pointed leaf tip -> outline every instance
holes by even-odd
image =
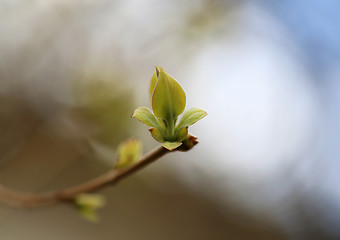
[[[152,99],[152,105],[153,111],[156,117],[164,119],[175,119],[184,111],[186,103],[186,99],[185,92],[177,81],[164,71],[164,69],[158,66],[159,74],[157,83],[153,92]]]
[[[155,66],[157,77],[158,79],[160,72],[160,70],[164,70],[163,71],[165,70],[160,66]]]

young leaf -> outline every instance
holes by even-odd
[[[177,148],[181,145],[183,144],[180,142],[164,142],[162,145],[162,146],[171,151]]]
[[[197,108],[192,108],[184,112],[181,120],[176,128],[179,130],[185,127],[187,127],[195,123],[206,116],[207,114],[206,112],[201,109]]]
[[[157,74],[158,76],[157,72],[157,68],[154,72],[153,76],[152,76],[150,85],[149,90],[150,97],[150,101],[152,100],[152,96],[157,82]]]
[[[132,116],[133,117],[137,119],[143,123],[148,126],[155,127],[159,128],[159,124],[158,124],[157,120],[153,114],[149,109],[144,107],[141,107],[136,109]]]
[[[188,134],[188,127],[185,127],[179,130],[177,136],[178,142],[182,142],[187,136]]]
[[[178,82],[165,72],[163,68],[157,66],[157,70],[159,70],[159,74],[157,83],[152,96],[152,108],[154,113],[156,117],[164,119],[171,120],[175,119],[184,111],[186,102],[186,97],[184,91]]]
[[[165,141],[163,136],[159,129],[155,128],[150,128],[149,131],[150,131],[152,136],[156,141],[161,142],[161,143]]]
[[[135,163],[139,160],[141,153],[141,144],[138,140],[134,139],[131,139],[121,144],[118,148],[118,159],[115,167],[116,169],[120,169]]]

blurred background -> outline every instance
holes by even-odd
[[[339,2],[335,0],[319,1],[229,0],[161,1],[149,0],[74,0],[70,1],[52,0],[0,0],[0,182],[18,190],[39,192],[73,185],[105,172],[113,166],[116,156],[116,148],[119,143],[134,136],[141,139],[145,153],[158,145],[150,136],[146,126],[130,117],[136,107],[149,106],[148,87],[155,65],[162,65],[167,72],[180,82],[187,94],[187,107],[200,107],[208,112],[208,116],[190,128],[191,133],[199,137],[200,144],[188,153],[172,153],[116,186],[100,191],[107,199],[107,206],[99,212],[102,221],[95,224],[84,220],[71,205],[63,204],[33,209],[17,209],[0,205],[0,238],[13,240],[96,239],[148,240],[197,239],[340,239],[340,106],[340,55]]]

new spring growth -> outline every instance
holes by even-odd
[[[151,104],[153,112],[144,106],[136,109],[132,117],[134,117],[146,125],[152,127],[149,130],[153,138],[163,144],[161,145],[171,151],[179,147],[184,143],[188,141],[189,138],[193,138],[188,133],[188,127],[201,119],[207,115],[207,113],[201,109],[197,108],[192,108],[184,112],[186,101],[186,96],[184,91],[178,82],[167,73],[166,73],[162,67],[157,66],[151,80],[150,88],[149,88]],[[180,120],[178,118],[183,112],[183,114]]]
[[[105,199],[102,195],[96,194],[83,193],[78,195],[77,195],[74,200],[74,204],[75,203],[79,213],[81,214],[81,216],[88,220],[92,222],[98,222],[99,220],[98,214],[97,214],[96,210],[103,207],[106,203]]]
[[[122,169],[135,163],[139,161],[141,154],[142,150],[141,152],[142,147],[141,142],[136,139],[130,139],[120,144],[118,148],[118,159],[115,166],[115,169]]]

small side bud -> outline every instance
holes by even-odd
[[[75,197],[74,202],[76,206],[78,211],[84,219],[85,219],[92,222],[97,222],[99,221],[99,217],[96,211],[98,209],[103,207],[106,203],[105,199],[102,195],[98,194],[94,194],[85,193],[81,194],[80,194]]]
[[[121,169],[131,165],[137,162],[138,162],[139,158],[140,158],[141,152],[142,147],[140,142],[136,139],[131,139],[119,145],[118,150],[118,159],[115,168],[117,169]]]

